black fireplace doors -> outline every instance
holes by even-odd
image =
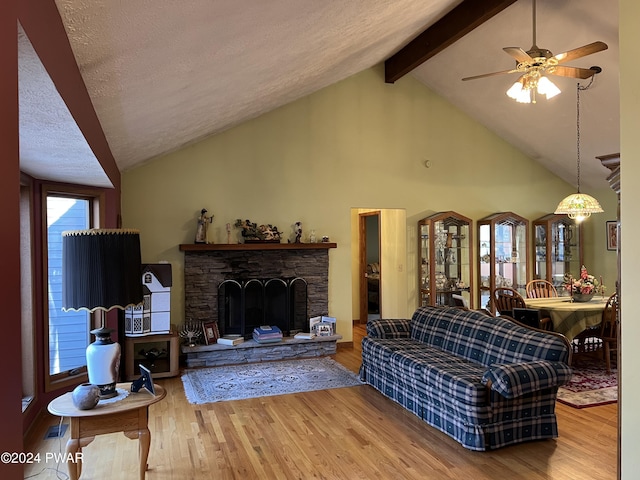
[[[218,285],[218,309],[219,327],[222,335],[233,334],[241,334],[247,339],[251,338],[254,327],[265,325],[278,326],[285,336],[291,336],[299,332],[308,330],[307,295],[307,283],[303,278],[280,278],[237,280],[233,279],[225,280]]]

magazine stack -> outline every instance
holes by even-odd
[[[282,340],[283,336],[282,332],[279,327],[275,326],[270,326],[266,325],[264,326],[256,327],[253,331],[253,338],[256,342],[261,343],[269,343],[278,342]]]

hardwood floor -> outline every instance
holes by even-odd
[[[491,452],[470,452],[368,386],[362,386],[194,406],[186,401],[180,377],[156,380],[168,391],[167,398],[150,407],[151,448],[146,479],[395,479],[537,479],[616,479],[617,404],[578,410],[558,403],[559,439],[525,443]],[[121,434],[100,435],[83,450],[83,479],[117,478],[121,480],[138,478],[138,445]],[[57,453],[64,450],[67,437],[43,440],[46,430],[60,420],[47,414],[34,427],[25,441],[25,452]],[[360,339],[365,330],[358,324],[354,329],[354,348],[339,348],[335,359],[356,372],[360,363]],[[35,475],[40,479],[66,478],[66,465],[52,463],[28,465],[24,476]],[[56,467],[65,475],[56,476]]]

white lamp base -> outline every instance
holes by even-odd
[[[110,329],[100,329],[92,331],[96,336],[96,341],[88,346],[86,352],[87,366],[89,381],[91,384],[96,385],[100,388],[100,398],[110,398],[117,395],[116,386],[118,376],[121,353],[120,345],[110,340]]]

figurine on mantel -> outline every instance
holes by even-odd
[[[213,215],[209,217],[206,216],[207,210],[203,208],[201,212],[200,216],[197,221],[197,228],[195,238],[195,244],[205,244],[209,243],[207,235],[208,224],[212,223]]]
[[[299,221],[294,224],[294,230],[295,236],[294,243],[301,243],[302,233],[302,225],[300,221]]]
[[[279,243],[281,238],[281,233],[279,232],[277,227],[270,224],[264,224],[259,226],[248,219],[245,220],[237,219],[234,227],[242,229],[242,236],[244,239],[245,243]]]

